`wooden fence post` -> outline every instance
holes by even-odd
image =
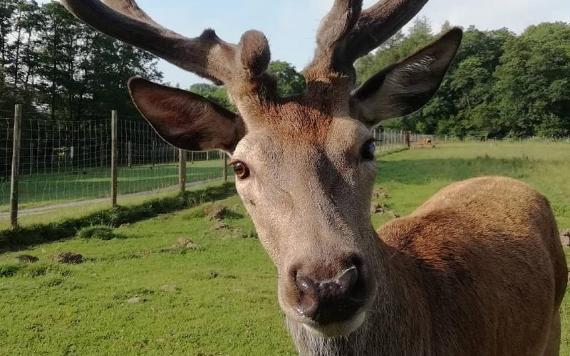
[[[117,139],[118,115],[116,110],[112,110],[111,131],[112,136],[111,141],[111,190],[112,208],[117,206],[117,170]]]
[[[32,141],[30,144],[30,151],[29,168],[29,174],[32,175],[33,173],[34,154],[34,144]]]
[[[182,150],[184,149],[179,149],[179,179],[180,193],[184,194],[186,190],[187,174],[187,156],[186,151]]]
[[[13,148],[12,157],[10,201],[10,210],[11,226],[14,230],[18,228],[18,181],[19,169],[21,133],[22,115],[22,106],[18,103],[15,107],[13,134]]]
[[[224,168],[223,172],[224,178],[224,182],[227,183],[228,181],[228,155],[224,152],[220,152],[223,154],[224,160]]]
[[[132,168],[132,144],[130,140],[129,140],[127,144],[127,164],[128,168]]]

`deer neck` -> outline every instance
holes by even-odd
[[[377,296],[374,303],[368,313],[364,325],[348,336],[333,338],[326,338],[314,335],[297,322],[287,319],[286,323],[300,355],[414,355],[429,354],[431,347],[431,315],[422,274],[412,259],[389,246],[375,236],[378,247],[371,256],[377,263],[375,267],[377,278]],[[415,340],[412,344],[404,340]]]

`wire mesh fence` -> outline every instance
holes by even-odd
[[[79,200],[110,197],[111,192],[111,123],[110,116],[105,118],[91,118],[80,121],[72,121],[52,120],[48,117],[24,113],[22,122],[19,177],[19,204],[48,204],[71,200]],[[180,151],[161,140],[149,126],[138,118],[120,118],[117,126],[118,194],[126,194],[157,191],[176,186],[179,180],[178,164]],[[13,113],[0,112],[0,209],[9,203],[14,117]],[[187,183],[210,180],[223,177],[224,163],[222,154],[216,152],[187,152]]]
[[[378,150],[383,153],[409,148],[414,149],[412,148],[434,147],[435,143],[434,135],[415,134],[408,131],[392,130],[379,127],[374,129],[374,137],[378,144]]]

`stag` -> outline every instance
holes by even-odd
[[[374,143],[370,128],[387,119],[407,115],[421,108],[437,90],[460,44],[463,32],[453,29],[423,49],[379,72],[356,88],[354,62],[383,43],[411,19],[428,0],[386,0],[362,10],[362,0],[337,0],[318,28],[316,55],[303,73],[308,87],[302,95],[284,98],[277,95],[275,80],[267,72],[271,52],[266,37],[258,31],[246,31],[237,45],[224,42],[210,29],[195,38],[184,37],[157,24],[131,0],[62,0],[74,15],[102,32],[150,52],[186,70],[225,86],[240,113],[231,112],[193,93],[158,85],[137,77],[129,81],[129,91],[138,110],[162,138],[176,147],[189,150],[221,149],[231,154],[237,189],[278,272],[278,299],[296,346],[301,354],[324,355],[557,355],[560,341],[560,306],[566,285],[567,269],[553,214],[546,199],[523,183],[506,178],[486,177],[456,183],[438,193],[411,215],[391,222],[375,233],[370,220],[371,195],[376,172]]]

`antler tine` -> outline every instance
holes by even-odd
[[[176,65],[181,68],[213,81],[217,84],[225,84],[230,85],[246,81],[254,81],[264,74],[270,62],[270,53],[268,41],[262,33],[255,31],[248,31],[242,37],[239,45],[227,43],[220,39],[213,30],[206,30],[199,37],[189,38],[182,36],[159,25],[140,9],[134,0],[73,0],[61,0],[66,8],[77,17],[101,32],[152,53]]]
[[[339,48],[343,47],[343,42],[358,21],[362,8],[362,0],[335,0],[333,7],[326,16],[322,20],[317,33],[317,47],[314,58],[310,65],[304,71],[305,76],[308,81],[325,76],[332,71],[339,71],[337,67],[340,63],[338,56],[339,52]]]
[[[354,81],[355,77],[353,64],[359,58],[376,48],[393,35],[408,22],[421,10],[428,0],[388,0],[380,1],[368,9],[361,11],[363,1],[349,0],[335,0],[333,8],[323,20],[317,36],[317,50],[314,59],[305,71],[305,76],[308,82],[337,75],[345,75]]]
[[[346,40],[346,48],[344,52],[349,61],[353,62],[357,59],[367,54],[378,47],[392,36],[412,19],[424,6],[428,0],[384,0],[377,3],[363,12],[353,30]]]

